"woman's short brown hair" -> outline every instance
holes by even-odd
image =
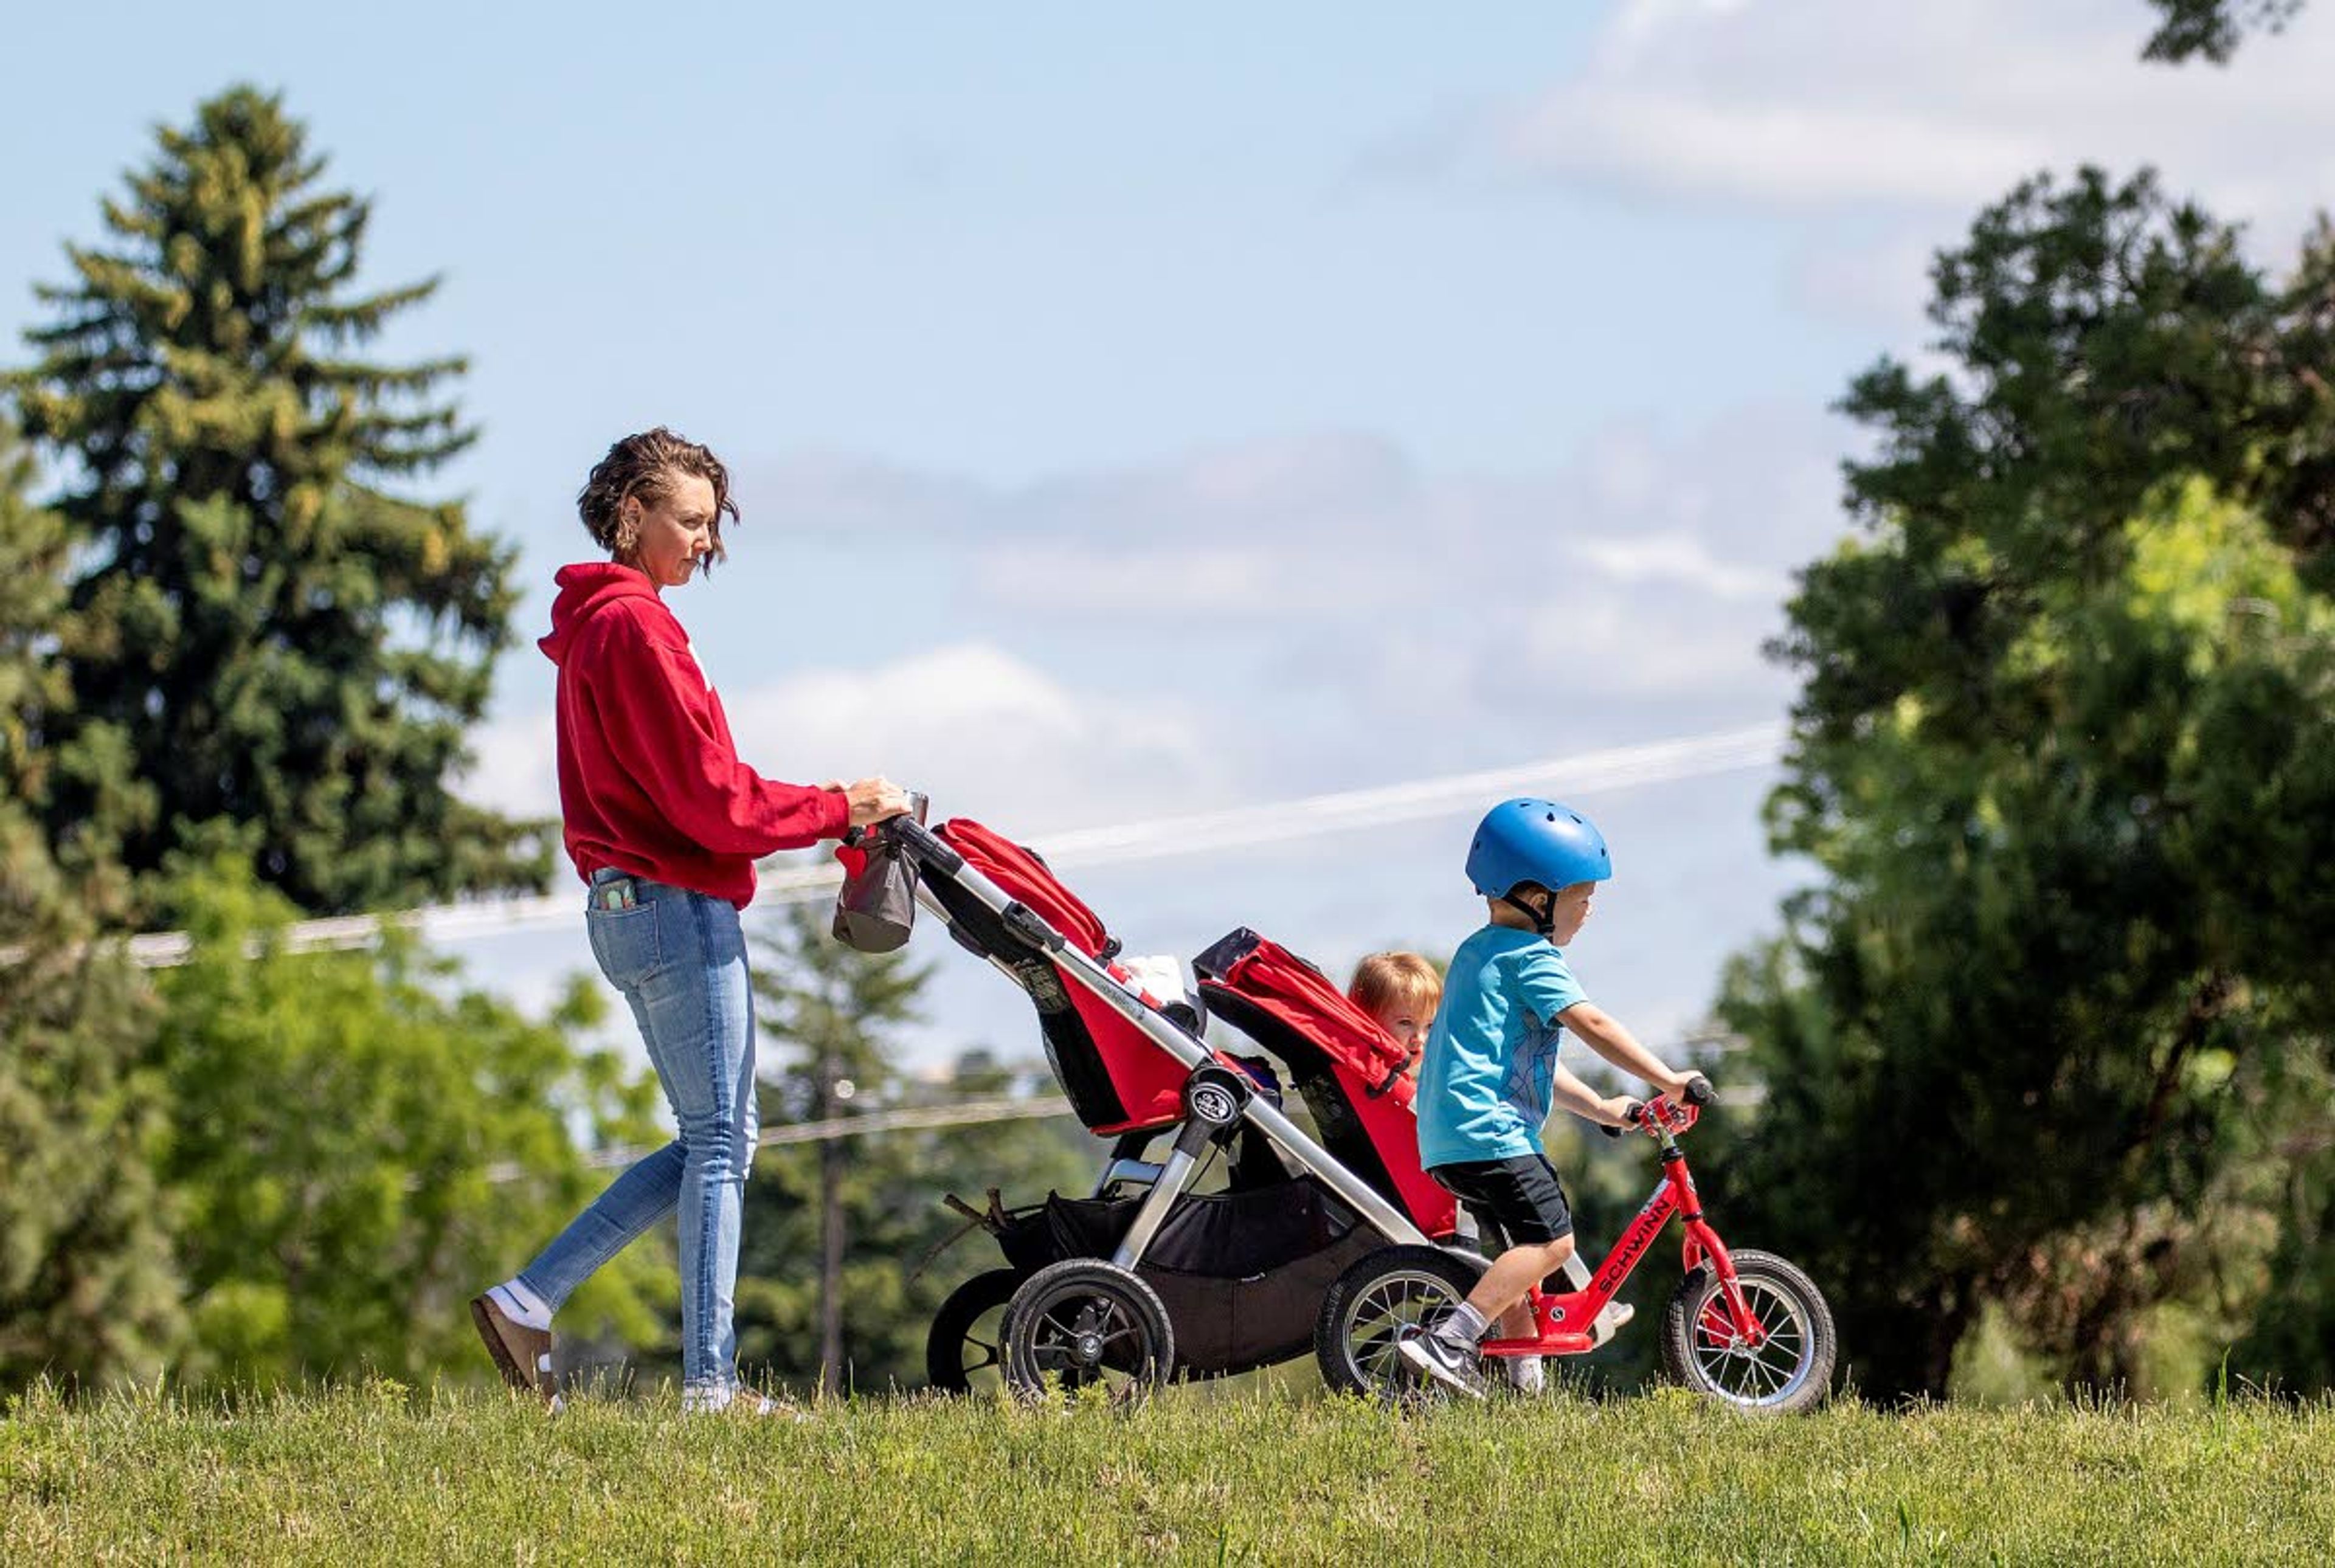
[[[1399,1006],[1431,1011],[1439,1001],[1443,987],[1441,975],[1429,960],[1415,953],[1388,952],[1369,954],[1358,963],[1349,988],[1349,999],[1374,1017],[1383,1017]]]
[[[722,537],[722,516],[737,520],[741,512],[730,494],[727,469],[706,446],[690,441],[663,426],[619,440],[592,469],[576,502],[580,518],[595,540],[618,560],[627,559],[637,544],[637,527],[625,520],[624,502],[635,497],[646,507],[667,498],[676,475],[706,479],[715,495],[710,554],[715,561],[727,558]]]

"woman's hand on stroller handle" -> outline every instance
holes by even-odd
[[[909,813],[917,808],[909,792],[880,775],[838,786],[846,797],[849,810],[849,826],[856,828],[867,826]]]

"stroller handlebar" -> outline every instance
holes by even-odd
[[[847,834],[846,844],[874,839],[893,842],[914,861],[930,866],[944,875],[953,876],[964,866],[963,857],[924,824],[930,800],[924,792],[909,791],[910,810]]]

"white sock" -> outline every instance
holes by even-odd
[[[1489,1325],[1483,1314],[1469,1303],[1462,1302],[1437,1323],[1431,1331],[1450,1343],[1472,1350],[1482,1339]]]
[[[510,1280],[491,1287],[487,1294],[509,1320],[523,1326],[544,1331],[550,1330],[553,1313],[552,1309],[516,1276]]]

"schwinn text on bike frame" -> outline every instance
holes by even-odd
[[[1611,1290],[1626,1274],[1666,1224],[1676,1205],[1670,1184],[1666,1183],[1652,1195],[1638,1213],[1601,1268],[1593,1288]]]

